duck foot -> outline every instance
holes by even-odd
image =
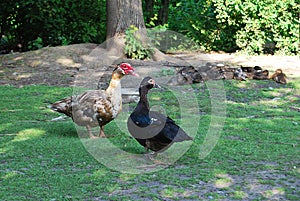
[[[152,152],[150,153],[144,154],[145,157],[150,160],[152,161],[156,160],[154,159],[157,155],[157,153],[156,152]]]
[[[99,137],[100,136],[96,136],[92,134],[88,136],[90,137],[88,138],[93,139],[98,139]]]
[[[106,137],[104,133],[103,128],[101,125],[100,130],[100,131],[99,135],[94,135],[92,132],[92,130],[90,126],[86,126],[87,132],[88,130],[88,135],[90,139],[107,138]]]
[[[154,158],[157,156],[157,152],[151,152],[153,153],[149,153],[145,154],[145,157],[150,160],[156,165],[164,165],[168,166],[172,164],[170,163],[164,162],[160,160]]]

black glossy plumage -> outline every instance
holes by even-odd
[[[179,142],[187,140],[193,140],[193,138],[187,135],[171,118],[164,115],[158,112],[150,111],[149,104],[147,97],[148,91],[154,87],[159,87],[151,77],[144,78],[139,87],[140,99],[135,109],[132,113],[128,119],[127,123],[128,129],[130,133],[142,146],[155,152],[162,151],[169,147],[173,142]]]

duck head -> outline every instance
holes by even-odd
[[[130,75],[138,77],[140,76],[136,73],[135,74],[135,69],[128,63],[122,63],[118,65],[114,70],[114,72],[120,74],[121,76]]]
[[[141,81],[140,88],[145,88],[149,90],[153,88],[162,88],[157,84],[156,84],[155,80],[151,77],[147,76],[149,77],[146,77]]]

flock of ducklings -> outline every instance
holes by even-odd
[[[261,80],[272,80],[278,83],[283,84],[287,84],[287,76],[283,73],[282,69],[278,69],[270,76],[269,70],[261,68],[260,66],[248,67],[242,67],[244,66],[236,67],[232,67],[226,66],[222,64],[214,64],[208,63],[204,66],[197,67],[191,66],[185,66],[177,70],[177,74],[167,83],[170,85],[181,85],[186,84],[199,83],[204,82],[209,80],[232,79],[243,81],[250,79]]]

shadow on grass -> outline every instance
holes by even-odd
[[[3,190],[0,195],[9,200],[34,200],[43,198],[51,200],[91,200],[144,199],[142,198],[172,200],[173,198],[201,200],[216,199],[283,199],[297,200],[296,191],[293,187],[298,168],[296,163],[299,158],[296,149],[299,141],[297,132],[300,124],[299,112],[290,108],[291,106],[299,108],[300,104],[295,90],[298,85],[291,83],[285,86],[263,81],[252,81],[244,83],[233,81],[225,81],[225,86],[227,98],[227,117],[220,140],[214,150],[205,159],[199,160],[199,149],[204,138],[210,120],[209,95],[204,85],[196,85],[192,88],[198,91],[199,111],[201,116],[198,134],[192,146],[178,161],[168,168],[152,174],[131,175],[113,171],[96,161],[87,151],[78,137],[75,127],[70,119],[56,122],[49,121],[60,115],[51,111],[47,108],[48,104],[60,98],[66,97],[72,90],[68,88],[64,88],[40,86],[30,86],[18,89],[6,86],[1,86],[3,103],[0,108],[1,116],[0,132],[1,174],[0,179]],[[113,122],[107,125],[106,130],[113,135],[110,141],[127,152],[142,154],[143,150],[131,137],[117,129]],[[165,102],[169,97],[162,93],[160,101]]]

